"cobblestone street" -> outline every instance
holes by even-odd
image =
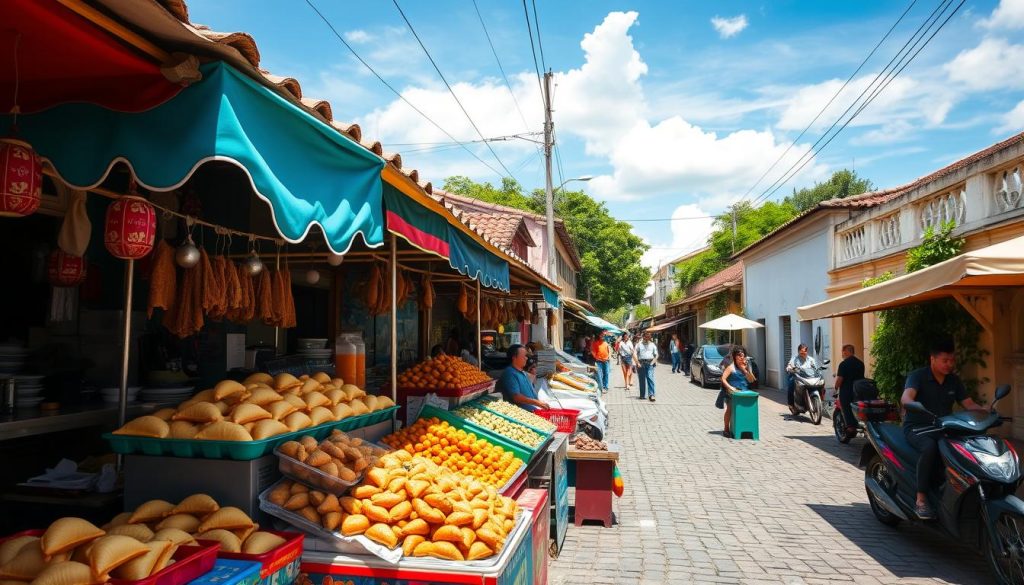
[[[638,400],[636,386],[626,395],[619,372],[615,372],[608,397],[611,421],[608,438],[624,447],[619,465],[625,479],[625,495],[614,502],[617,524],[609,530],[591,523],[579,528],[571,525],[562,554],[551,563],[551,584],[720,583],[987,583],[991,580],[980,556],[922,528],[904,525],[892,530],[875,520],[866,501],[862,471],[855,464],[865,439],[857,438],[849,445],[839,445],[831,434],[830,419],[815,427],[806,419],[788,421],[782,392],[765,389],[760,400],[760,441],[734,441],[721,437],[722,412],[713,406],[718,389],[702,389],[664,365],[657,367],[657,403]]]

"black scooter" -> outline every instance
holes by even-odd
[[[907,442],[901,426],[869,419],[865,426],[868,443],[862,451],[860,465],[865,467],[865,485],[870,506],[876,518],[885,525],[894,526],[906,519],[940,531],[974,549],[982,549],[998,582],[1006,584],[1024,584],[1024,503],[1014,495],[1021,480],[1020,458],[1010,443],[1001,438],[987,436],[985,432],[1007,420],[995,413],[995,404],[1010,393],[1010,385],[1000,385],[997,390],[990,412],[966,411],[935,419],[936,433],[940,436],[939,445],[943,476],[941,483],[937,479],[926,493],[937,515],[935,520],[923,521],[915,515],[917,451]],[[918,402],[906,404],[907,411],[935,417]]]
[[[823,404],[825,387],[825,380],[823,374],[831,360],[826,359],[810,375],[798,370],[788,372],[794,376],[794,405],[789,407],[793,418],[803,413],[807,413],[813,425],[820,425],[824,412]]]

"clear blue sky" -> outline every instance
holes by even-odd
[[[768,167],[780,157],[910,4],[902,1],[627,2],[537,1],[545,64],[555,72],[555,118],[563,178],[595,176],[584,188],[623,219],[709,216],[745,195]],[[1024,125],[1024,0],[969,0],[918,56],[850,125],[772,198],[827,177],[835,169],[851,166],[881,188],[904,183],[1021,130]],[[247,31],[257,40],[265,70],[299,79],[305,96],[330,100],[336,118],[359,122],[366,136],[379,140],[437,186],[454,173],[498,184],[501,176],[474,158],[402,102],[353,58],[304,0],[193,0],[189,5],[191,20],[221,31]],[[471,0],[403,1],[401,7],[485,137],[541,131],[543,114],[522,3],[476,0],[512,89],[505,85]],[[479,140],[479,136],[455,103],[392,2],[313,1],[351,44],[391,85],[459,140]],[[940,2],[919,0],[854,80],[749,197],[757,197],[803,154],[891,59]],[[653,265],[699,245],[709,229],[709,220],[635,222],[635,230],[654,246],[646,259]],[[543,186],[543,164],[535,144],[522,140],[491,143],[498,158],[527,189]],[[471,144],[470,150],[500,172],[502,168],[485,145]]]

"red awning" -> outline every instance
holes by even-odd
[[[22,113],[36,112],[62,103],[85,102],[124,112],[142,111],[164,102],[182,89],[181,85],[170,82],[162,75],[159,64],[54,0],[4,0],[0,21],[0,112],[9,112],[14,104],[15,46],[17,41],[18,101]]]

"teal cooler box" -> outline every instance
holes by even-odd
[[[192,581],[187,585],[257,585],[261,579],[260,575],[261,563],[255,562],[223,559],[217,559],[212,570],[198,579]]]

